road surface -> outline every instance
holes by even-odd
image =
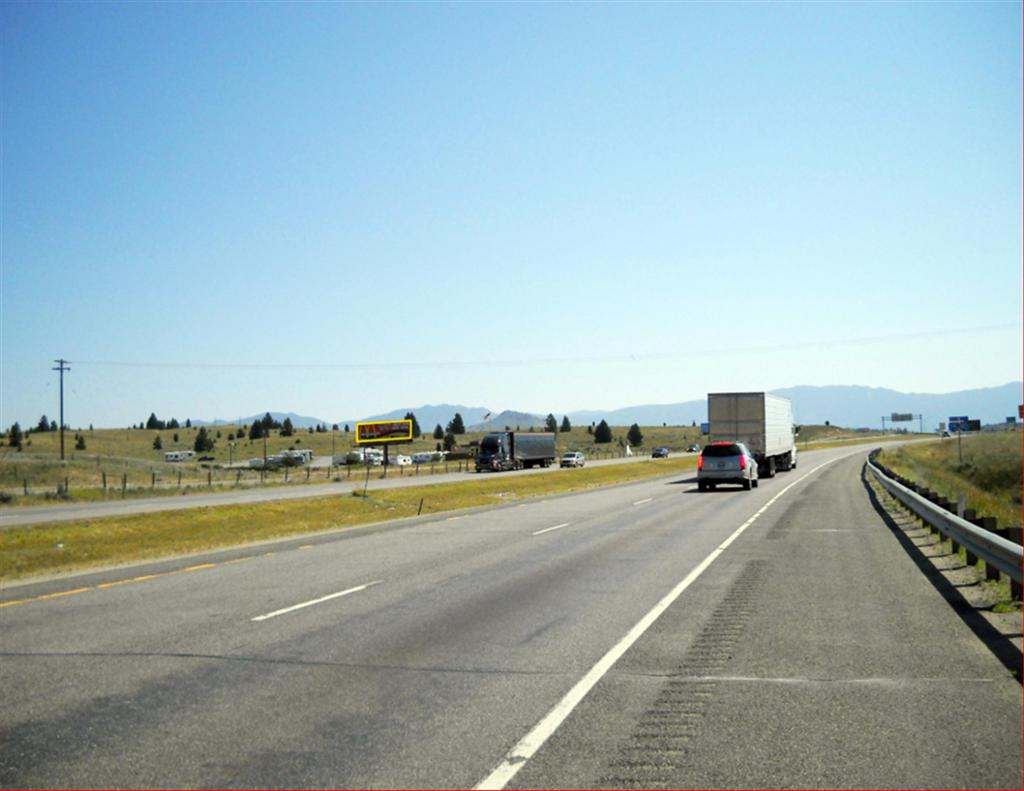
[[[438,516],[211,555],[3,589],[1,679],[5,699],[0,715],[0,786],[9,787],[163,786],[244,787],[1021,787],[1021,686],[966,621],[922,572],[876,508],[861,475],[866,449],[805,453],[797,470],[763,481],[759,489],[700,493],[685,475],[456,515]]]

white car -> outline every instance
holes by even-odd
[[[585,464],[585,458],[583,453],[577,451],[563,454],[560,460],[560,467],[566,468],[569,467],[583,467]]]
[[[753,455],[744,443],[720,441],[706,445],[698,459],[698,491],[705,492],[714,489],[720,483],[739,484],[746,490],[758,487],[758,465]]]

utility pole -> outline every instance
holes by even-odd
[[[69,362],[62,358],[54,361],[58,363],[58,367],[51,369],[60,372],[60,449],[61,447],[60,457],[63,462],[65,458],[64,425],[64,391],[63,384],[65,371],[70,371],[70,367],[66,365]]]

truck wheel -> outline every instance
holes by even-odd
[[[752,482],[752,487],[757,488],[759,484],[759,479],[753,479]]]
[[[701,492],[706,492],[707,490],[707,484],[703,481],[698,481],[698,491]]]
[[[768,473],[766,477],[771,478],[775,477],[776,471],[775,457],[770,457],[767,462]]]
[[[752,486],[751,480],[748,478],[744,479],[742,483],[743,489],[748,491],[751,490]]]

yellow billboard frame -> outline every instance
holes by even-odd
[[[413,422],[410,418],[381,421],[369,421],[356,423],[356,445],[391,444],[413,442]],[[389,427],[389,430],[371,428],[376,426]],[[363,438],[364,431],[371,436]]]

